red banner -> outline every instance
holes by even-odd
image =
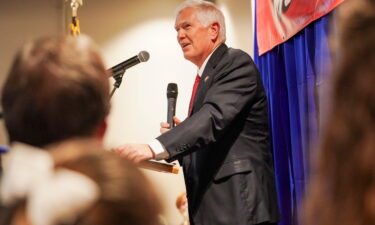
[[[270,50],[277,45],[284,42],[301,30],[311,22],[325,15],[345,0],[256,0],[257,35],[259,54],[260,55]]]

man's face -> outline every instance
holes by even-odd
[[[208,55],[210,54],[214,47],[210,34],[210,26],[204,27],[197,18],[195,13],[196,9],[190,8],[186,8],[178,14],[175,23],[175,28],[177,32],[177,36],[178,42],[182,48],[185,59],[189,60],[199,67],[201,66]]]

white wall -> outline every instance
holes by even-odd
[[[78,17],[81,23],[81,32],[91,36],[100,46],[108,68],[117,64],[137,54],[143,49],[150,53],[149,61],[130,68],[126,73],[121,86],[115,93],[112,99],[112,111],[109,118],[109,130],[105,143],[108,148],[127,142],[136,143],[147,143],[159,134],[159,123],[166,120],[167,103],[166,98],[167,83],[173,82],[178,84],[179,91],[176,115],[182,119],[186,117],[189,99],[196,72],[195,66],[191,63],[184,60],[182,53],[177,43],[174,27],[174,9],[183,0],[113,0],[109,1],[95,0],[83,0],[84,4],[78,11]],[[8,1],[0,0],[0,47],[0,82],[3,81],[14,52],[25,40],[47,34],[60,33],[65,31],[62,21],[68,22],[67,18],[63,19],[69,12],[61,12],[62,1],[39,0],[39,4],[28,1],[16,0]],[[227,45],[242,49],[251,54],[253,46],[251,15],[251,0],[217,0],[216,2],[223,11],[227,20]],[[147,171],[147,175],[153,180],[163,199],[166,210],[165,216],[170,225],[177,225],[181,219],[175,207],[175,199],[184,189],[182,170],[179,175],[166,174]],[[1,143],[6,143],[3,136]]]
[[[226,19],[227,33],[227,39],[226,43],[231,47],[235,48],[239,48],[245,51],[253,57],[253,41],[252,6],[252,0],[215,0],[216,3],[223,12]]]

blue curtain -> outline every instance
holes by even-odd
[[[330,62],[328,43],[328,32],[330,16],[325,16],[309,25],[289,40],[259,57],[256,37],[255,39],[254,58],[262,76],[269,102],[269,117],[271,128],[271,139],[274,161],[279,204],[281,215],[280,225],[301,225],[302,202],[309,176],[309,163],[311,154],[316,144],[319,131],[321,88],[325,82]]]

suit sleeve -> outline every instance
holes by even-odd
[[[191,152],[204,149],[209,145],[217,142],[231,125],[232,122],[241,111],[245,107],[252,103],[256,97],[258,87],[259,77],[258,71],[251,58],[246,54],[241,51],[237,50],[237,52],[228,52],[212,71],[213,80],[210,87],[200,91],[205,91],[203,100],[198,106],[198,110],[176,127],[156,138],[163,144],[171,157],[166,161],[173,161]]]

